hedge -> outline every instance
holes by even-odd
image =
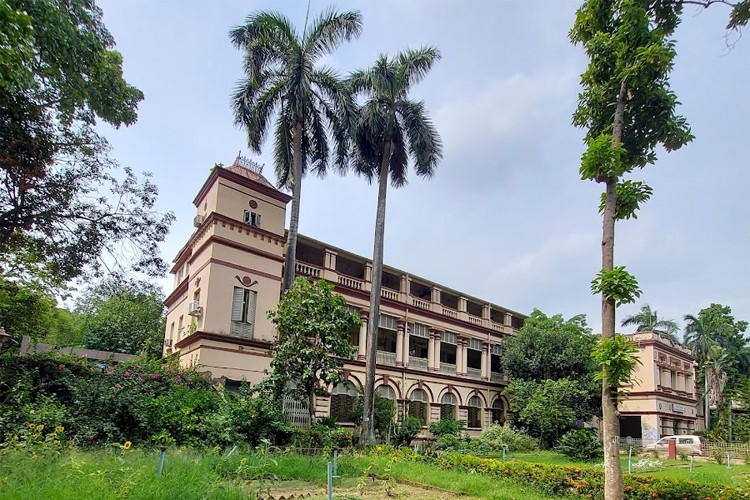
[[[593,468],[517,462],[506,462],[457,453],[447,453],[437,458],[421,457],[445,469],[458,469],[471,473],[478,473],[514,482],[531,485],[551,495],[570,496],[592,499],[604,499],[604,472]],[[750,493],[727,486],[708,485],[691,481],[667,479],[645,476],[628,475],[624,479],[625,498],[632,499],[689,500],[706,499],[736,500],[750,498]]]

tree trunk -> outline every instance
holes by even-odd
[[[384,145],[379,177],[379,184],[376,217],[370,300],[369,320],[367,326],[366,379],[364,390],[364,409],[360,445],[365,446],[374,442],[374,389],[376,361],[377,337],[380,312],[380,299],[382,280],[384,232],[386,209],[386,198],[389,175],[388,169],[392,150],[391,142],[387,141]]]
[[[603,438],[604,448],[605,500],[619,500],[624,498],[624,487],[619,452],[619,441],[620,427],[616,396],[616,388],[611,387],[605,379],[602,386]],[[606,191],[605,206],[603,216],[602,260],[602,270],[612,270],[614,266],[614,246],[616,205],[617,201],[616,186],[617,179],[610,177],[605,180]],[[615,300],[602,297],[602,338],[613,338],[616,334]],[[613,145],[621,143],[627,88],[623,82],[618,94],[613,125]]]
[[[301,194],[302,172],[302,160],[301,156],[302,142],[302,121],[296,121],[293,128],[293,190],[290,222],[286,252],[283,288],[284,292],[293,286],[296,270],[296,254]]]
[[[314,398],[315,393],[314,386],[308,389],[308,407],[309,421],[311,426],[313,425],[315,417],[315,405],[314,407],[315,397]]]

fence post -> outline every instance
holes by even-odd
[[[157,477],[161,478],[163,470],[164,463],[167,446],[161,446],[160,449],[160,455],[158,465],[157,473]]]
[[[327,468],[327,484],[328,500],[333,500],[333,495],[332,472],[332,463],[328,461]]]
[[[731,455],[729,451],[727,451],[727,468],[731,468]]]
[[[690,455],[690,471],[691,475],[693,473],[694,455]]]
[[[333,477],[335,478],[339,477],[337,474],[337,466],[338,450],[336,447],[333,451]]]
[[[502,448],[502,461],[504,462],[506,459],[506,455],[507,445],[503,445]]]
[[[628,462],[628,474],[632,474],[632,455],[633,447],[631,446],[629,447]]]

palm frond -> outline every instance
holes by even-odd
[[[416,174],[425,177],[432,176],[442,156],[442,143],[439,135],[433,123],[427,115],[423,102],[418,102],[403,100],[397,103],[397,108],[401,118],[405,133],[409,141],[409,152],[414,161]]]
[[[309,59],[314,60],[330,53],[345,41],[349,41],[360,36],[362,29],[362,17],[359,11],[348,11],[340,13],[333,8],[329,8],[318,16],[312,23],[309,33],[305,35],[302,46],[303,51]]]
[[[436,48],[431,46],[426,46],[416,50],[408,49],[400,53],[398,57],[398,63],[402,71],[403,77],[406,83],[405,86],[408,88],[422,80],[431,69],[435,62],[437,62],[441,57],[440,51]]]
[[[274,111],[281,102],[284,86],[283,80],[274,79],[272,73],[266,78],[251,80],[245,80],[238,83],[231,98],[235,124],[244,128],[247,135],[249,147],[254,151],[260,153],[261,147],[266,135],[268,122]]]
[[[230,40],[236,49],[245,49],[248,44],[258,40],[264,41],[280,50],[284,48],[291,49],[294,45],[299,46],[299,38],[293,25],[289,18],[276,11],[258,11],[247,16],[245,24],[232,28],[229,33]]]
[[[407,146],[405,137],[403,136],[402,129],[397,127],[393,139],[391,139],[391,147],[392,149],[389,164],[389,173],[391,181],[391,185],[395,188],[403,187],[407,182],[409,162],[409,155],[407,151]]]
[[[289,118],[286,114],[283,108],[276,122],[274,137],[274,158],[275,172],[278,186],[291,189],[291,185],[290,178],[292,177],[293,163],[293,154],[292,135]]]

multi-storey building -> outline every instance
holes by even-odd
[[[627,397],[620,406],[621,436],[651,440],[655,440],[667,435],[680,434],[692,434],[699,423],[695,373],[696,365],[694,357],[689,349],[673,342],[655,332],[647,331],[626,335],[638,345],[641,364],[637,366],[633,384]]]
[[[378,321],[376,388],[380,394],[393,400],[400,412],[418,416],[426,426],[432,421],[449,417],[465,420],[469,429],[477,431],[495,421],[508,419],[508,404],[502,393],[507,383],[500,362],[503,338],[516,332],[522,326],[525,316],[397,269],[384,267],[380,318],[371,318],[368,313],[372,268],[370,260],[302,235],[298,237],[296,275],[330,281],[349,304],[360,312],[362,327],[350,333],[357,354],[345,361],[344,374],[348,382],[328,389],[330,396],[316,399],[316,416],[332,416],[343,422],[365,377],[366,333],[367,321]],[[262,167],[239,156],[231,167],[215,167],[194,200],[196,229],[173,262],[174,289],[164,302],[168,309],[164,351],[178,357],[183,365],[196,365],[211,372],[214,378],[255,383],[262,379],[270,363],[269,347],[274,338],[274,329],[265,312],[276,307],[280,297],[286,241],[285,218],[289,196],[275,189],[262,175]]]

